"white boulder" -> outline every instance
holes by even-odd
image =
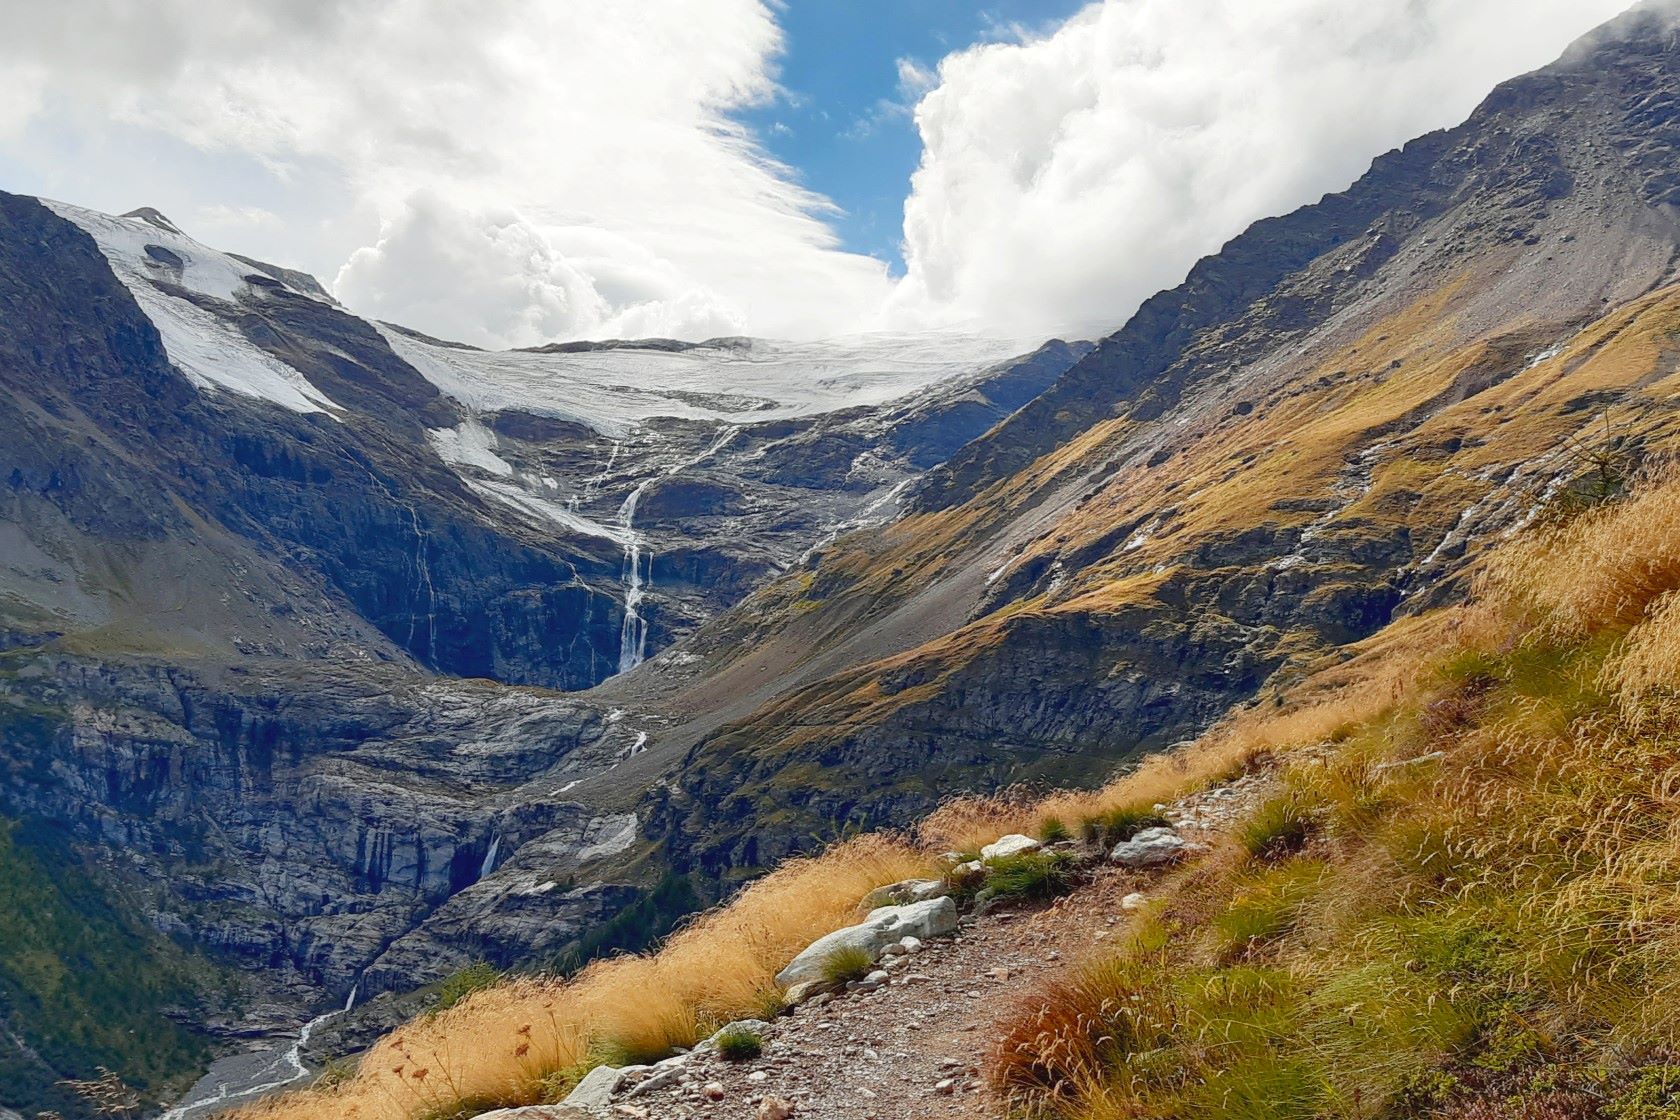
[[[1141,831],[1129,840],[1119,843],[1110,854],[1111,861],[1122,866],[1135,869],[1155,867],[1178,862],[1193,853],[1205,850],[1205,846],[1185,839],[1174,828],[1158,827]]]
[[[625,1071],[618,1068],[602,1065],[591,1069],[564,1100],[562,1106],[578,1109],[605,1107],[609,1104],[622,1083]]]
[[[957,928],[958,913],[955,901],[948,896],[909,904],[877,908],[861,923],[835,931],[817,940],[800,953],[776,977],[776,983],[785,990],[804,983],[823,980],[823,965],[833,953],[840,949],[860,948],[868,952],[872,960],[877,959],[885,947],[908,937],[924,940],[953,932]]]
[[[1041,842],[1031,837],[1019,834],[1010,834],[1002,837],[993,843],[985,846],[981,849],[980,856],[982,862],[987,863],[1037,850],[1042,847]]]

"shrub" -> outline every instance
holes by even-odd
[[[874,967],[874,958],[868,950],[858,946],[843,946],[831,952],[822,962],[822,975],[827,982],[837,985],[864,978]]]
[[[1680,1115],[1680,1067],[1664,1065],[1645,1068],[1639,1071],[1605,1108],[1605,1114],[1612,1120],[1673,1120]]]
[[[1059,816],[1046,816],[1040,823],[1038,832],[1040,840],[1046,844],[1058,843],[1070,839],[1071,833],[1064,821]]]
[[[719,1033],[715,1041],[719,1055],[726,1061],[739,1062],[754,1060],[760,1056],[763,1050],[763,1040],[757,1031],[743,1025],[732,1025]]]
[[[991,862],[985,888],[992,892],[993,897],[1003,899],[1046,899],[1064,893],[1071,888],[1075,880],[1073,860],[1067,853],[1035,851],[997,859]]]

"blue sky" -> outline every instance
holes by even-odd
[[[773,156],[795,169],[802,183],[833,200],[844,212],[832,222],[846,249],[888,260],[897,274],[904,267],[900,251],[904,199],[922,150],[900,86],[899,59],[907,59],[931,74],[942,56],[980,42],[1009,36],[1013,27],[1048,31],[1084,6],[1085,0],[1003,0],[985,5],[957,0],[790,0],[780,14],[787,45],[779,67],[787,96],[742,116]]]

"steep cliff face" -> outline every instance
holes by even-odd
[[[1644,7],[1578,46],[1552,68],[1501,86],[1466,124],[1381,158],[1350,191],[1252,229],[1149,304],[1039,397],[930,473],[896,523],[837,542],[813,567],[758,594],[693,647],[709,660],[665,703],[711,714],[672,751],[675,793],[656,806],[659,823],[683,864],[711,868],[770,861],[837,821],[898,822],[955,790],[1037,778],[1096,777],[1103,765],[1185,737],[1391,621],[1461,594],[1483,547],[1562,496],[1607,457],[1623,471],[1673,445],[1680,209],[1664,164],[1675,156],[1677,30],[1668,9]]]

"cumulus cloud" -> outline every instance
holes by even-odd
[[[28,169],[26,188],[109,209],[158,204],[224,247],[315,270],[355,308],[441,335],[497,347],[581,336],[754,334],[806,337],[880,326],[961,324],[1001,334],[1102,334],[1249,223],[1347,185],[1378,153],[1430,128],[1455,123],[1499,80],[1547,61],[1575,37],[1629,4],[1618,0],[1098,0],[1059,28],[989,27],[983,43],[930,66],[901,59],[897,88],[855,127],[902,127],[911,110],[925,150],[904,206],[905,277],[895,283],[878,260],[840,250],[831,227],[833,206],[772,160],[737,118],[777,95],[777,0],[218,0],[0,0],[0,172]]]
[[[808,335],[861,324],[886,294],[889,279],[878,261],[841,251],[826,220],[832,206],[771,160],[731,115],[773,96],[781,30],[764,0],[479,0],[221,0],[210,14],[199,0],[59,0],[49,5],[4,1],[8,27],[0,42],[0,90],[16,90],[55,122],[118,123],[207,152],[255,160],[270,178],[340,201],[331,232],[315,266],[329,282],[337,268],[347,303],[426,329],[506,345],[628,328],[701,335],[750,323],[762,334]],[[16,138],[24,111],[8,109],[0,122]],[[613,260],[602,260],[601,239],[613,243]],[[467,282],[484,285],[483,294],[463,294]]]
[[[1259,218],[1284,212],[1348,184],[1381,152],[1423,132],[1458,122],[1500,80],[1546,63],[1582,33],[1630,5],[1627,0],[1166,0],[1109,0],[1090,6],[1047,37],[974,47],[943,60],[938,83],[915,109],[925,152],[906,205],[904,245],[908,274],[892,302],[895,316],[911,321],[968,321],[996,328],[1099,334],[1114,330],[1145,297],[1180,281],[1190,265]]]

